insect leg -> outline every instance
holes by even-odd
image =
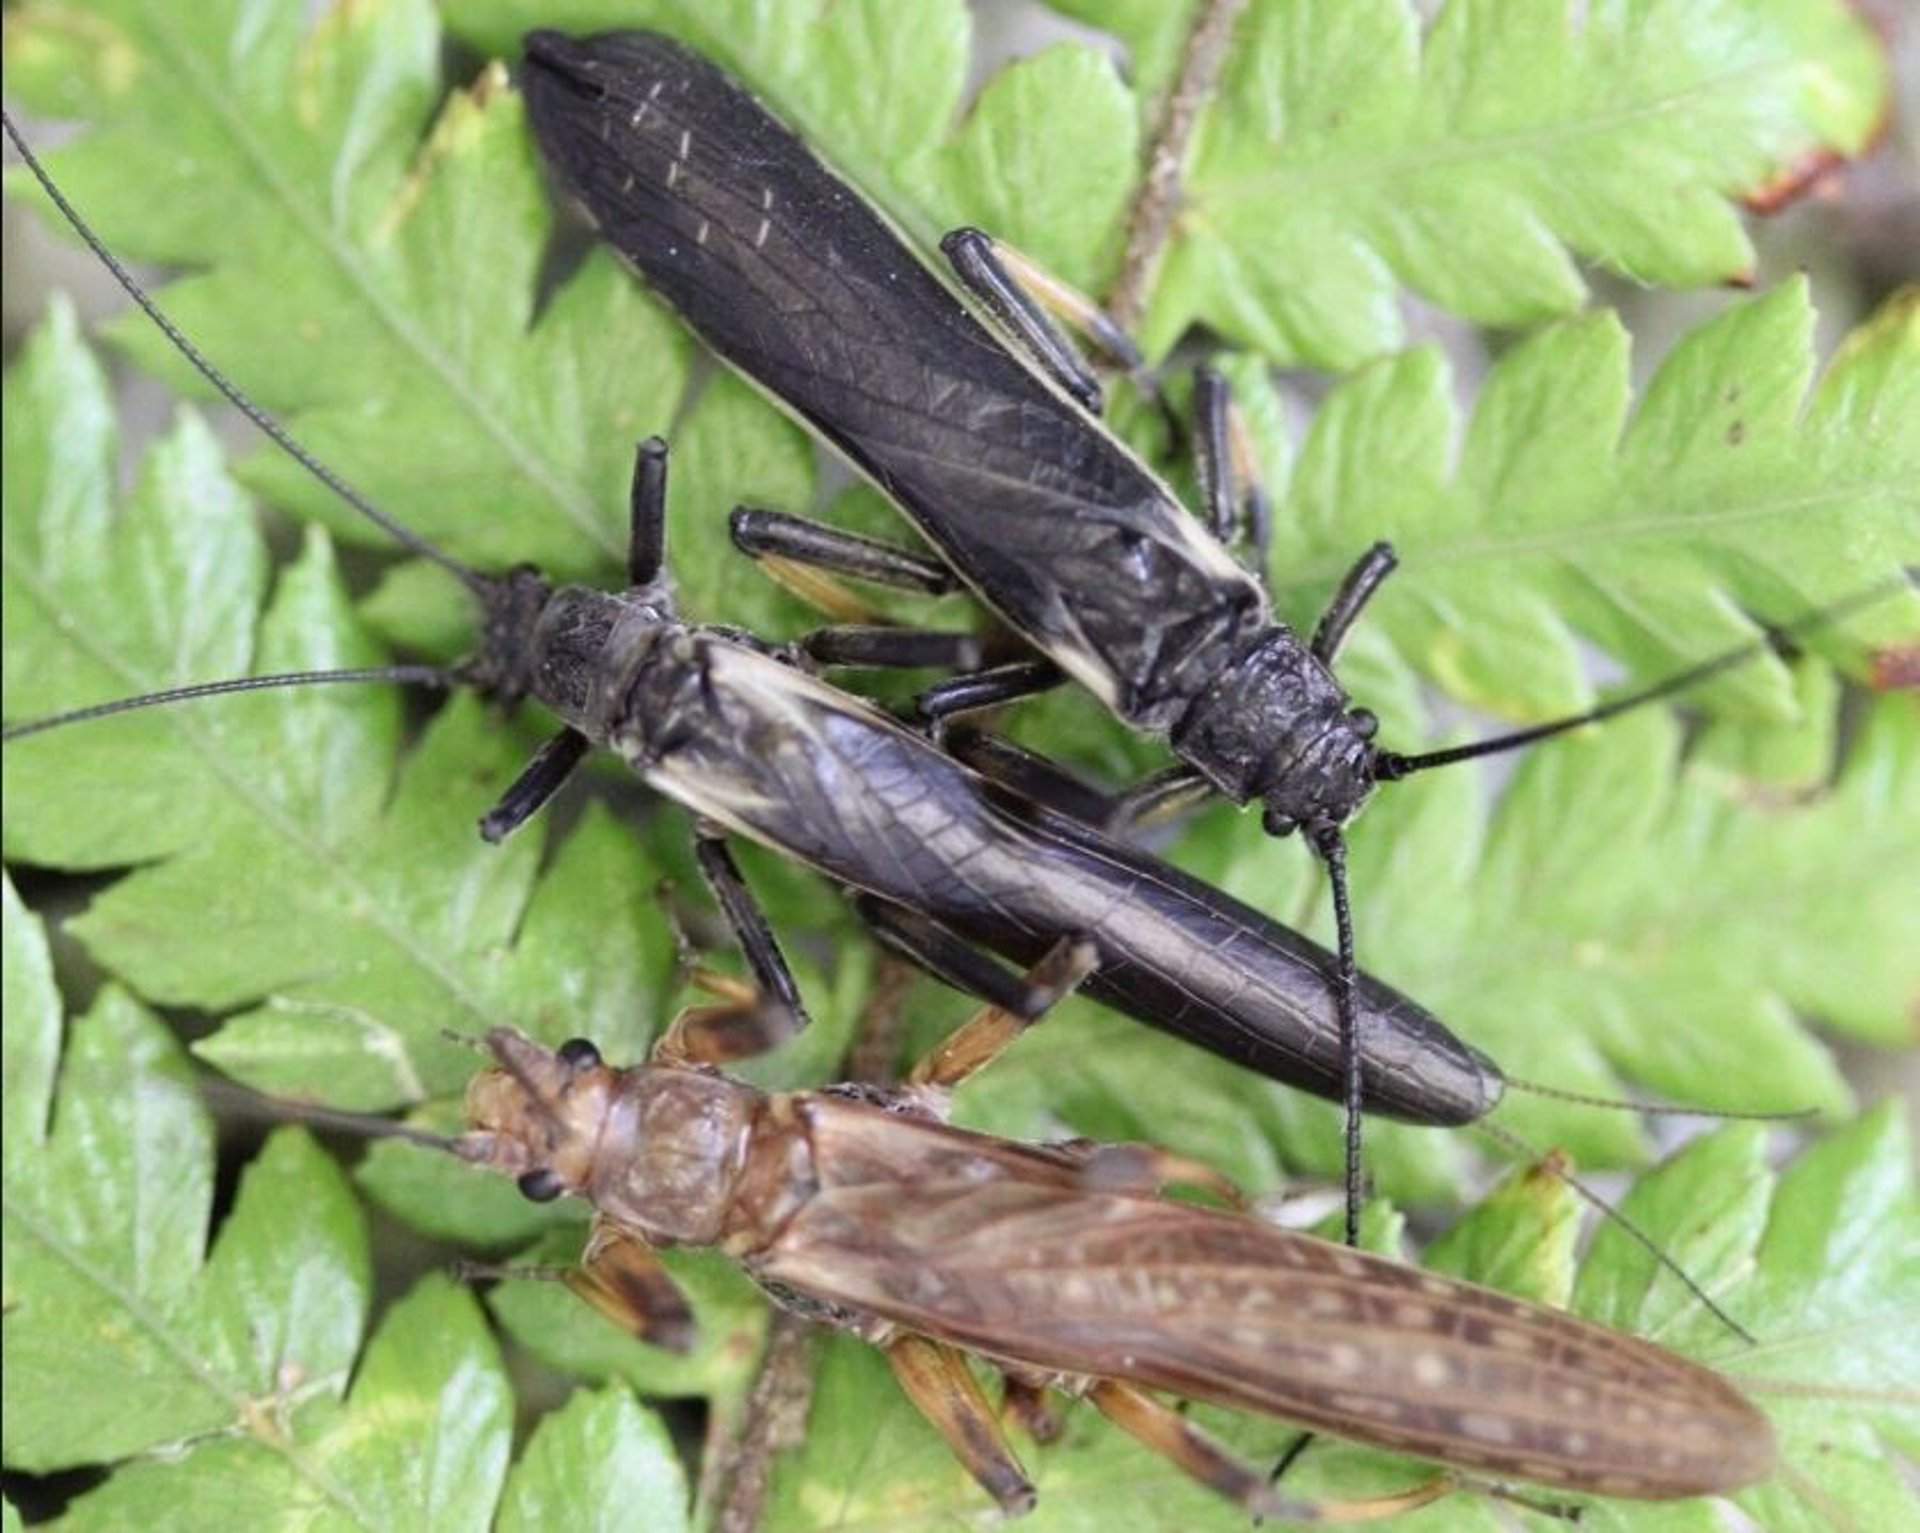
[[[940,1433],[958,1459],[1008,1516],[1024,1515],[1036,1502],[1035,1490],[1007,1442],[999,1420],[960,1352],[920,1337],[908,1336],[895,1341],[884,1350],[895,1376],[910,1400]]]
[[[1192,433],[1196,469],[1210,530],[1225,544],[1243,538],[1251,553],[1248,563],[1264,585],[1272,524],[1271,502],[1263,483],[1251,434],[1244,415],[1236,405],[1227,379],[1213,367],[1203,366],[1195,370]]]
[[[1098,964],[1098,953],[1090,941],[1068,938],[1056,943],[1025,975],[1026,990],[1036,1005],[1022,1012],[989,1005],[951,1034],[910,1073],[909,1084],[953,1088],[993,1061],[1049,1009],[1072,992]]]
[[[1383,1518],[1426,1505],[1456,1488],[1449,1477],[1441,1476],[1401,1494],[1345,1503],[1325,1504],[1302,1501],[1279,1495],[1257,1469],[1230,1453],[1182,1415],[1133,1386],[1106,1379],[1089,1390],[1088,1399],[1115,1425],[1195,1478],[1258,1517],[1317,1523],[1355,1523]]]
[[[1043,692],[1063,683],[1066,675],[1050,661],[1037,659],[1015,661],[941,682],[920,695],[915,704],[919,717],[927,723],[937,723],[964,713],[988,709]]]
[[[1004,1011],[1031,1018],[1043,1011],[1052,998],[1007,971],[998,961],[983,954],[953,932],[918,913],[862,893],[853,900],[855,910],[882,946],[964,994],[972,995]]]
[[[1382,541],[1374,543],[1348,572],[1322,616],[1311,641],[1311,651],[1323,664],[1331,665],[1352,624],[1397,564],[1397,558],[1391,544]]]
[[[1057,763],[1022,748],[998,735],[964,726],[947,733],[944,742],[947,752],[976,772],[1048,808],[1089,825],[1105,825],[1113,809],[1110,796],[1085,783]]]
[[[732,540],[739,551],[756,560],[773,558],[843,574],[891,587],[934,595],[947,594],[958,588],[958,580],[946,565],[927,555],[884,541],[848,532],[812,520],[775,511],[740,506],[733,512],[729,523]]]
[[[548,740],[479,823],[481,837],[490,844],[498,844],[535,814],[557,792],[589,750],[590,743],[585,735],[568,725]]]
[[[630,530],[627,573],[631,586],[650,585],[659,574],[664,563],[668,447],[663,439],[654,435],[638,445],[630,495]]]
[[[783,513],[738,506],[729,523],[734,544],[797,597],[842,622],[842,626],[818,629],[797,642],[814,661],[831,666],[975,670],[981,662],[981,641],[972,634],[906,628],[884,623],[865,601],[832,576],[839,573],[902,589],[940,596],[956,589],[957,580],[943,564],[911,550]]]
[[[1011,1374],[1003,1374],[1004,1386],[1001,1411],[1003,1418],[1012,1420],[1034,1441],[1044,1446],[1057,1440],[1064,1429],[1064,1423],[1048,1397],[1048,1390],[1043,1386],[1028,1382]]]
[[[763,1054],[803,1029],[809,1020],[799,989],[764,916],[722,837],[703,829],[696,831],[695,850],[697,863],[746,959],[752,984],[698,968],[689,977],[702,988],[721,997],[719,1005],[689,1008],[677,1016],[654,1048],[657,1061],[690,1064],[722,1064]]]
[[[1213,785],[1196,769],[1177,764],[1148,776],[1114,799],[1103,827],[1116,834],[1128,833],[1169,818],[1202,801],[1214,792]]]
[[[1158,1196],[1170,1187],[1184,1187],[1207,1192],[1232,1208],[1245,1209],[1246,1195],[1233,1180],[1207,1164],[1149,1144],[1091,1142],[1082,1163],[1081,1177],[1089,1190],[1139,1196]]]
[[[597,1219],[578,1267],[569,1272],[564,1280],[570,1289],[593,1305],[602,1315],[643,1341],[681,1355],[691,1352],[697,1338],[696,1322],[688,1299],[649,1246],[621,1226]]]
[[[936,669],[971,672],[981,665],[984,650],[979,636],[967,633],[878,625],[840,625],[813,630],[798,641],[801,649],[815,662],[828,666],[858,668]]]
[[[1101,414],[1105,403],[1099,380],[1046,310],[1071,310],[1095,324],[1101,324],[1131,354],[1126,366],[1139,367],[1141,358],[1129,339],[1086,298],[1054,280],[1008,247],[999,246],[979,229],[963,226],[946,235],[940,245],[958,279],[988,310],[1032,361],[1094,416]]]
[[[879,540],[849,533],[811,520],[768,510],[737,506],[729,523],[734,546],[755,562],[773,580],[802,601],[842,623],[874,623],[881,614],[835,576],[841,574],[896,588],[941,596],[956,588],[957,580],[945,566],[924,555]]]

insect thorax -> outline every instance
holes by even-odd
[[[1373,787],[1371,719],[1351,711],[1350,699],[1332,675],[1290,631],[1275,624],[1218,671],[1215,687],[1195,702],[1170,735],[1174,748],[1235,802],[1263,799],[1271,812],[1299,824],[1342,824],[1355,813]]]
[[[622,1100],[611,1116],[589,1194],[599,1214],[636,1228],[655,1243],[708,1245],[720,1238],[732,1205],[762,1097],[754,1088],[714,1073],[686,1069],[644,1067],[628,1073]]]
[[[605,745],[630,712],[629,697],[648,667],[686,640],[686,630],[678,623],[669,596],[657,586],[615,593],[570,585],[551,592],[532,631],[531,692],[542,704],[597,744]]]

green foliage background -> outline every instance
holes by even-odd
[[[687,1476],[647,1398],[703,1397],[723,1423],[747,1380],[763,1311],[721,1262],[680,1262],[705,1326],[691,1360],[628,1344],[552,1287],[509,1282],[476,1299],[438,1278],[376,1302],[362,1202],[466,1250],[562,1259],[580,1240],[578,1218],[388,1146],[343,1172],[297,1130],[272,1136],[213,1236],[213,1135],[155,1006],[195,1019],[193,1053],[261,1089],[446,1120],[472,1059],[440,1035],[504,1023],[633,1057],[674,1003],[655,883],[686,870],[683,817],[588,807],[491,850],[471,830],[539,733],[456,699],[413,730],[400,699],[347,689],[234,700],[28,741],[4,752],[8,860],[101,877],[54,947],[70,989],[98,995],[67,1032],[40,928],[7,889],[5,1463],[22,1471],[120,1465],[67,1513],[72,1527],[263,1525],[397,1527],[679,1526]],[[1839,0],[1592,5],[1580,30],[1552,7],[1455,0],[1423,36],[1403,0],[1255,0],[1195,147],[1189,201],[1148,308],[1156,354],[1198,322],[1245,351],[1225,358],[1255,418],[1276,503],[1275,578],[1287,614],[1307,622],[1362,545],[1388,535],[1403,558],[1342,669],[1402,748],[1432,733],[1420,685],[1506,719],[1546,717],[1590,698],[1583,645],[1648,678],[1920,559],[1920,299],[1898,294],[1822,360],[1805,282],[1728,300],[1635,386],[1628,331],[1585,301],[1584,266],[1676,286],[1737,278],[1754,262],[1736,200],[1820,155],[1857,153],[1887,110],[1881,51]],[[1170,78],[1191,5],[1072,5],[1130,46],[1132,77],[1081,45],[1012,63],[968,99],[969,16],[958,0],[642,4],[365,0],[308,27],[301,4],[109,2],[10,9],[6,84],[19,106],[88,124],[55,171],[117,251],[180,269],[164,303],[209,353],[359,487],[467,560],[613,581],[633,439],[672,430],[672,559],[689,612],[785,635],[809,617],[727,551],[724,512],[741,499],[807,511],[825,496],[810,443],[741,385],[700,369],[693,344],[598,250],[541,297],[552,215],[503,58],[527,25],[667,27],[736,69],[919,237],[976,221],[1094,289],[1113,277],[1152,104]],[[1730,1108],[1812,1104],[1837,1125],[1855,1106],[1818,1027],[1888,1047],[1909,1042],[1920,994],[1920,714],[1910,693],[1858,704],[1839,752],[1839,681],[1920,640],[1920,604],[1908,598],[1707,690],[1700,737],[1655,714],[1542,749],[1493,800],[1471,770],[1383,792],[1353,835],[1362,956],[1526,1080]],[[264,449],[231,465],[193,410],[143,452],[131,490],[101,365],[57,304],[6,380],[4,577],[9,719],[188,680],[458,650],[465,614],[430,569],[366,557],[379,541]],[[1524,1179],[1466,1217],[1426,1258],[1584,1311],[1797,1393],[1771,1397],[1791,1472],[1742,1500],[1767,1529],[1894,1526],[1914,1512],[1890,1456],[1916,1451],[1920,1248],[1904,1124],[1886,1107],[1829,1136],[1776,1181],[1755,1130],[1725,1130],[1639,1184],[1633,1210],[1766,1344],[1741,1350],[1615,1236],[1575,1263],[1568,1195]],[[1072,1006],[962,1096],[965,1121],[1013,1134],[1150,1138],[1208,1158],[1256,1188],[1337,1167],[1334,1113],[1085,1006]],[[859,1347],[825,1345],[813,1435],[778,1478],[770,1528],[966,1526],[986,1507]],[[1046,1528],[1238,1527],[1234,1516],[1079,1413],[1062,1446],[1033,1456]],[[773,1085],[828,1079],[866,991],[871,961],[836,901],[769,857],[747,867],[802,965],[819,1028],[754,1073]],[[1170,855],[1280,917],[1326,933],[1320,883],[1305,859],[1221,809],[1195,823]],[[1651,1148],[1634,1119],[1516,1095],[1500,1124],[1591,1165],[1643,1165]],[[1369,1165],[1392,1198],[1437,1206],[1460,1196],[1473,1151],[1458,1135],[1373,1127]],[[1022,736],[1114,781],[1159,759],[1079,699],[1058,698],[1020,716]],[[1467,400],[1437,348],[1401,349],[1401,293],[1514,334]],[[586,1388],[516,1438],[497,1333]],[[1405,1467],[1342,1449],[1308,1456],[1301,1487],[1348,1492],[1405,1483]],[[113,346],[194,398],[204,389],[137,317],[106,327]],[[1343,373],[1308,418],[1274,390],[1274,362]],[[1598,1527],[1710,1527],[1711,1509],[1605,1506]],[[924,985],[912,1013],[922,1045],[963,1009]],[[1487,1505],[1456,1498],[1410,1525],[1493,1526]],[[1251,1451],[1286,1442],[1278,1424],[1211,1418]],[[253,494],[303,525],[276,544],[254,517]],[[828,509],[888,531],[864,490]],[[1120,421],[1158,453],[1150,419],[1122,406]]]

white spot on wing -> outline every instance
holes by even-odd
[[[1458,1419],[1459,1430],[1480,1441],[1502,1444],[1512,1443],[1514,1436],[1513,1424],[1504,1417],[1482,1412],[1465,1412]]]

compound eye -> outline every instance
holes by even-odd
[[[1282,838],[1292,835],[1298,828],[1298,820],[1269,808],[1263,815],[1263,827],[1269,835]]]
[[[550,1168],[540,1168],[525,1173],[518,1178],[517,1185],[522,1195],[529,1200],[538,1203],[552,1202],[566,1190],[562,1181]]]
[[[572,1070],[590,1069],[600,1065],[602,1057],[596,1046],[586,1038],[574,1038],[562,1044],[558,1051],[558,1058]]]
[[[1355,734],[1365,740],[1372,740],[1379,730],[1379,720],[1376,714],[1365,708],[1357,708],[1348,713],[1348,721]]]

